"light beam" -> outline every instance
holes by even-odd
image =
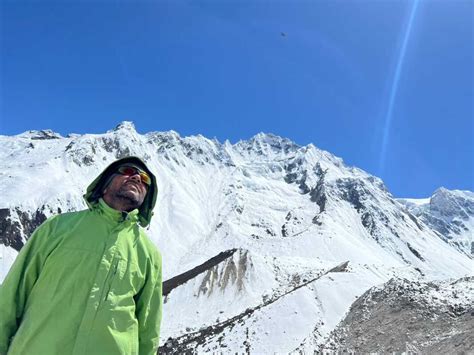
[[[393,116],[394,103],[398,89],[401,72],[406,52],[407,45],[411,32],[420,0],[413,0],[409,19],[406,25],[404,36],[398,59],[390,93],[386,116],[384,124],[382,143],[379,161],[379,175],[383,174],[385,166],[387,146],[388,146],[389,137]]]

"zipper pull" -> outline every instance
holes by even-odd
[[[118,261],[119,263],[118,259],[115,263],[113,272],[111,278],[110,284],[107,291],[106,296],[104,300],[105,301],[107,301],[110,293],[110,291],[112,287],[113,280],[117,272],[118,268]]]
[[[118,269],[118,261],[119,263],[118,259],[115,264],[114,269],[113,275],[114,277]]]

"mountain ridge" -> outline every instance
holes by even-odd
[[[452,242],[457,236],[447,238],[390,194],[382,180],[356,167],[346,166],[342,159],[312,145],[300,146],[283,137],[260,133],[248,140],[234,143],[198,136],[181,137],[176,131],[138,133],[132,122],[124,122],[104,134],[88,134],[37,140],[37,134],[14,136],[0,136],[0,160],[5,168],[0,173],[0,193],[5,197],[0,206],[0,236],[1,257],[0,282],[34,227],[52,214],[87,208],[81,196],[87,186],[110,162],[127,155],[139,155],[157,176],[160,191],[154,217],[148,231],[150,238],[163,252],[164,279],[169,280],[200,265],[206,265],[174,287],[166,298],[161,345],[169,338],[173,339],[222,322],[279,295],[288,285],[304,279],[309,280],[334,265],[349,261],[349,272],[325,276],[271,305],[238,326],[224,329],[218,342],[214,338],[204,339],[196,350],[217,350],[221,345],[233,351],[291,351],[303,345],[307,349],[315,349],[323,344],[348,311],[354,301],[372,287],[383,284],[395,276],[415,280],[432,280],[464,277],[473,273],[473,259]],[[216,263],[206,264],[207,260],[233,249],[240,251]],[[278,327],[287,318],[295,325],[294,331]]]

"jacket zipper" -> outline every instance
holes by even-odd
[[[111,276],[109,279],[108,287],[107,290],[106,295],[104,299],[104,302],[107,301],[109,296],[113,281],[117,272],[118,268],[119,259],[117,259],[117,260],[114,264],[113,268],[114,268]]]

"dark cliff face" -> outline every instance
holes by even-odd
[[[353,206],[360,216],[361,222],[364,227],[378,242],[380,235],[380,229],[382,225],[390,229],[390,219],[381,207],[377,203],[378,200],[369,187],[363,180],[352,178],[336,179],[336,186],[339,197]],[[392,231],[395,236],[397,236],[396,231]]]
[[[39,227],[46,219],[50,215],[63,213],[60,207],[54,210],[50,207],[44,205],[33,211],[22,211],[19,207],[11,208],[4,208],[0,209],[0,244],[10,247],[18,251],[23,247],[25,243],[31,236],[37,227]]]
[[[42,224],[46,219],[46,215],[43,213],[43,209],[34,212],[30,214],[17,208],[11,209],[3,208],[5,209],[0,209],[0,244],[11,247],[18,251],[24,246],[24,240],[27,240],[38,226]]]
[[[325,177],[328,170],[323,170],[319,163],[315,164],[309,172],[305,169],[303,160],[300,157],[291,161],[284,166],[285,174],[284,181],[289,184],[297,184],[301,194],[308,194],[311,201],[315,203],[319,206],[319,213],[323,213],[326,207],[327,199],[325,183]],[[316,182],[315,186],[309,186],[307,181],[309,174],[316,177],[317,182]]]

